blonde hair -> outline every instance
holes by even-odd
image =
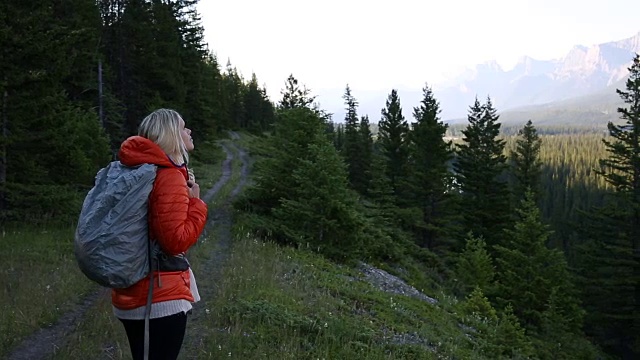
[[[178,112],[170,109],[165,109],[161,108],[154,111],[143,119],[139,127],[138,135],[146,138],[157,144],[171,159],[175,163],[179,165],[187,164],[189,159],[185,144],[181,136],[180,121],[182,119]]]

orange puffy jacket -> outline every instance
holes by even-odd
[[[194,245],[204,228],[207,216],[207,206],[201,199],[189,197],[187,183],[188,176],[186,166],[175,165],[165,152],[156,144],[150,140],[139,136],[132,136],[123,142],[119,152],[119,158],[122,163],[129,166],[150,163],[158,165],[156,177],[149,199],[149,231],[151,239],[155,239],[166,254],[175,255],[186,252],[190,247]],[[154,278],[161,279],[154,284],[153,295],[153,303],[157,302],[182,299],[190,301],[194,300],[190,290],[189,270],[182,271],[155,273]],[[145,306],[149,283],[148,277],[126,289],[112,289],[112,304],[119,309],[127,310]]]

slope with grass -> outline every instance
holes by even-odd
[[[496,318],[495,312],[481,295],[469,301],[461,301],[429,286],[428,270],[409,262],[393,268],[380,264],[359,264],[353,267],[334,263],[305,248],[296,249],[258,240],[249,235],[246,219],[232,207],[232,202],[250,180],[250,160],[245,150],[251,141],[251,136],[232,133],[231,138],[221,141],[222,149],[226,149],[227,160],[211,164],[195,164],[199,182],[217,191],[205,195],[210,206],[210,221],[204,234],[189,255],[203,300],[196,304],[189,322],[181,359],[473,359],[522,358],[531,353],[530,344],[508,318]],[[30,333],[60,321],[69,310],[79,307],[84,294],[93,294],[97,291],[78,271],[72,258],[70,229],[57,233],[34,233],[28,238],[16,233],[10,240],[0,243],[0,258],[7,264],[2,285],[2,306],[8,305],[13,310],[0,316],[1,358],[10,354],[8,359],[130,359],[127,340],[121,325],[112,315],[108,294],[99,295],[87,307],[86,313],[63,325],[62,341],[53,344],[38,335],[40,353],[12,352]],[[225,183],[216,185],[215,178]]]

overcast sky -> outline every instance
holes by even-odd
[[[467,67],[494,59],[508,69],[524,54],[542,60],[563,57],[575,44],[590,45],[630,37],[640,32],[640,0],[397,0],[391,1],[339,0],[308,1],[300,0],[201,0],[198,9],[202,17],[206,41],[224,67],[228,58],[246,79],[255,71],[260,84],[265,84],[273,100],[277,100],[287,77],[291,73],[316,94],[342,91],[347,83],[356,91],[389,91],[394,87],[413,87],[419,90],[426,82],[436,85]]]

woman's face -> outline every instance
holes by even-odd
[[[185,123],[183,119],[180,119],[180,134],[183,141],[185,145],[186,150],[191,152],[194,148],[193,140],[191,136],[191,130],[185,127]]]

